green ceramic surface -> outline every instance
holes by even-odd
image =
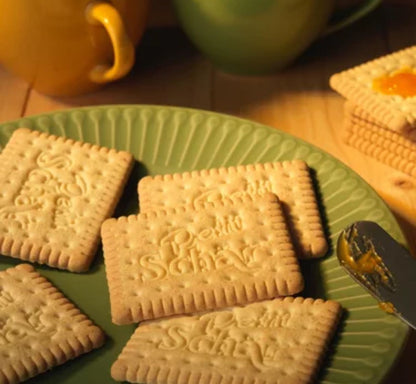
[[[329,254],[321,259],[301,262],[307,287],[302,296],[338,300],[345,310],[339,329],[331,344],[318,379],[318,383],[333,384],[379,383],[393,364],[406,339],[408,328],[395,317],[380,310],[375,300],[351,279],[339,265],[334,251],[337,237],[342,229],[356,220],[375,220],[402,243],[404,238],[392,214],[382,200],[357,174],[329,155],[306,143],[280,131],[249,121],[204,111],[169,107],[129,105],[82,108],[29,117],[0,125],[0,149],[6,144],[13,130],[23,126],[29,128],[132,152],[136,160],[136,165],[114,216],[138,212],[136,188],[138,180],[146,174],[160,174],[216,167],[303,158],[311,167],[330,244]],[[29,381],[31,383],[99,384],[112,383],[110,367],[136,326],[116,326],[111,323],[109,299],[102,254],[100,250],[90,271],[83,274],[71,273],[37,265],[37,270],[48,278],[100,326],[104,329],[108,337],[105,346]],[[18,264],[18,260],[0,255],[0,270]]]
[[[345,12],[341,17],[336,16],[329,22],[337,1],[333,0],[224,0],[172,0],[181,25],[188,36],[200,51],[206,55],[216,66],[227,72],[242,74],[264,74],[278,70],[288,65],[296,58],[315,40],[321,35],[338,30],[354,22],[375,8],[382,0],[364,0],[356,7]]]

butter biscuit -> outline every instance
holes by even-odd
[[[323,256],[327,252],[328,246],[323,227],[316,194],[308,165],[302,160],[288,161],[230,167],[164,175],[148,176],[139,181],[138,188],[140,208],[141,212],[162,208],[186,205],[194,208],[206,201],[211,202],[219,200],[226,200],[233,196],[248,194],[253,197],[257,197],[267,193],[273,193],[277,195],[283,207],[284,212],[299,258],[313,258]]]
[[[230,201],[201,202],[196,209],[182,207],[161,209],[105,221],[102,227],[102,235],[106,272],[110,295],[112,321],[117,324],[124,324],[173,315],[207,310],[298,293],[303,289],[303,279],[281,208],[275,195],[267,194],[262,197],[254,199],[249,196],[235,197]]]
[[[140,324],[113,365],[111,371],[112,376],[115,380],[136,383],[154,383],[211,384],[215,383],[230,384],[256,383],[261,384],[302,384],[311,383],[316,376],[340,318],[341,308],[338,302],[288,297],[205,314],[169,318],[156,321],[148,321]]]
[[[99,240],[100,228],[103,221],[111,216],[120,197],[133,163],[133,158],[131,154],[65,138],[21,128],[15,131],[6,146],[0,154],[0,254],[76,272],[87,271],[94,257]]]
[[[45,278],[35,271],[32,265],[21,264],[0,272],[0,384],[12,384],[21,382],[77,357],[101,346],[104,342],[104,332],[90,320],[55,287]]]

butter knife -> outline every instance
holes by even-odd
[[[342,231],[338,239],[337,248],[337,256],[340,263],[354,280],[369,291],[379,302],[382,309],[397,316],[410,326],[416,329],[416,261],[405,247],[400,244],[375,222],[367,221],[357,221]]]

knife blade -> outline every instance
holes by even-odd
[[[416,261],[405,247],[400,244],[375,222],[367,221],[357,221],[342,231],[337,241],[337,256],[340,263],[354,280],[369,291],[380,303],[381,308],[388,312],[396,315],[411,327],[416,329],[416,300],[414,295],[416,291]]]

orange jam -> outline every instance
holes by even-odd
[[[411,68],[406,68],[391,74],[384,75],[373,80],[373,89],[383,94],[390,95],[398,95],[404,97],[409,97],[416,96],[416,74]]]
[[[381,309],[387,313],[392,314],[394,314],[396,310],[395,309],[394,305],[390,302],[379,302],[379,305],[380,309]]]
[[[346,239],[344,234],[340,240],[339,245],[339,257],[343,264],[349,267],[352,272],[360,274],[370,274],[377,273],[381,278],[383,282],[388,282],[388,276],[387,271],[384,270],[383,266],[383,262],[381,258],[377,253],[375,249],[373,244],[369,241],[369,249],[366,250],[366,252],[362,252],[359,258],[356,260],[349,250],[349,245]],[[355,226],[352,231],[351,241],[353,242],[358,236]]]
[[[379,283],[393,291],[395,290],[395,283],[392,274],[384,263],[380,255],[379,256],[372,241],[364,236],[362,238],[365,244],[365,249],[359,248],[358,241],[360,237],[356,228],[353,224],[349,233],[343,232],[339,239],[337,247],[337,252],[339,260],[344,267],[358,280],[366,285],[372,292],[377,292]],[[386,312],[394,307],[385,303],[383,308]],[[374,278],[368,278],[372,276]],[[374,280],[377,275],[378,277]]]

